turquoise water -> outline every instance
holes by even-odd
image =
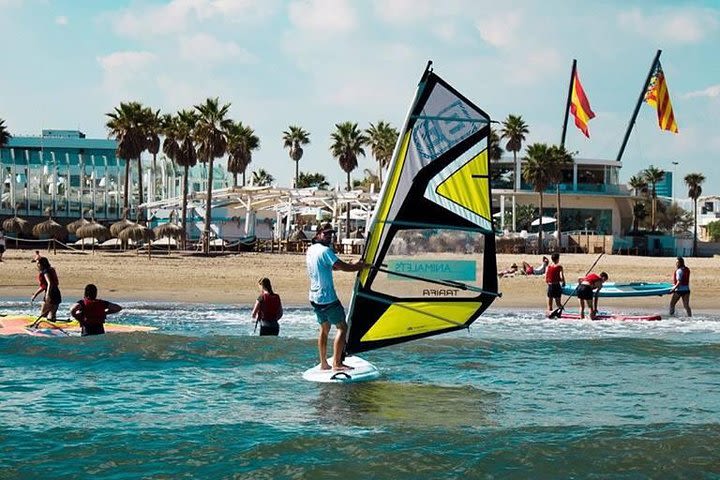
[[[158,326],[158,332],[94,337],[0,337],[0,479],[281,478],[720,478],[720,316],[713,314],[654,322],[549,321],[537,311],[492,310],[468,330],[367,353],[362,356],[377,365],[384,375],[376,382],[348,385],[324,385],[302,381],[301,372],[316,363],[316,328],[310,308],[286,308],[279,339],[254,337],[248,307],[130,303],[113,321]],[[29,313],[24,302],[0,301],[0,313]]]

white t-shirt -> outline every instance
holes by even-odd
[[[335,302],[338,298],[334,287],[333,278],[333,265],[339,260],[335,253],[331,248],[320,243],[315,243],[308,248],[306,254],[306,261],[310,282],[309,301],[319,304],[327,304]]]

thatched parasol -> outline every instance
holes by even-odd
[[[124,242],[126,242],[131,239],[137,242],[142,241],[148,242],[154,239],[155,235],[153,231],[149,229],[145,226],[140,224],[135,224],[132,226],[130,226],[124,229],[118,234],[118,238]],[[148,244],[148,253],[150,259],[151,253],[151,249]]]
[[[52,247],[54,252],[56,253],[56,240],[63,239],[67,236],[67,231],[65,227],[56,222],[50,217],[45,221],[34,226],[32,230],[33,235],[39,239],[44,236],[52,239]],[[50,248],[50,244],[48,244],[48,251]]]
[[[16,248],[18,244],[17,236],[21,233],[29,233],[30,230],[28,221],[19,217],[15,216],[5,220],[2,225],[4,230],[16,234],[15,243],[16,241]]]
[[[89,224],[79,228],[76,233],[79,238],[92,238],[96,239],[100,242],[104,241],[110,236],[109,231],[106,227],[98,223],[94,222],[89,222]],[[92,249],[94,253],[95,243],[93,243]],[[83,246],[84,249],[84,243]]]
[[[179,241],[183,238],[183,231],[182,227],[173,223],[165,223],[153,229],[156,238],[169,238]],[[168,251],[170,251],[171,244],[168,241]]]
[[[66,228],[69,234],[78,236],[76,234],[76,233],[79,228],[89,225],[91,222],[87,220],[84,217],[67,224]]]
[[[117,222],[113,223],[110,227],[110,234],[114,237],[119,237],[120,232],[121,232],[127,228],[137,225],[137,224],[124,218]]]

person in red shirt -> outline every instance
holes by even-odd
[[[97,287],[93,284],[87,284],[84,290],[84,298],[76,303],[72,308],[70,312],[72,316],[80,323],[82,331],[82,336],[105,334],[104,326],[107,315],[117,313],[123,310],[121,306],[105,300],[97,299]]]
[[[54,268],[50,265],[49,260],[45,257],[38,256],[36,251],[36,262],[39,273],[38,278],[39,287],[31,298],[31,305],[40,293],[44,293],[43,304],[39,317],[44,317],[51,321],[55,321],[57,316],[57,311],[59,306],[62,302],[62,298],[59,286],[59,282],[57,274]]]
[[[283,310],[280,296],[276,293],[274,293],[271,282],[268,278],[264,277],[259,280],[258,285],[261,291],[260,295],[257,299],[253,308],[252,317],[256,319],[256,324],[260,321],[260,336],[277,336],[279,333],[279,326],[278,321],[283,315]]]
[[[562,308],[561,301],[562,289],[565,285],[565,280],[563,267],[559,264],[560,253],[553,253],[551,256],[552,264],[547,267],[545,275],[545,279],[547,286],[547,302],[548,312],[551,312],[553,308],[552,305],[554,300],[557,308]]]
[[[577,290],[577,294],[580,304],[580,318],[586,318],[584,317],[586,303],[590,310],[590,318],[594,320],[597,314],[598,308],[598,300],[599,294],[604,282],[608,280],[609,276],[606,272],[601,272],[600,274],[590,273],[583,278],[582,277],[578,279],[580,284]]]

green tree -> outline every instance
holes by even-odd
[[[707,233],[711,241],[716,242],[720,242],[720,221],[714,221],[707,224],[706,229],[707,227]]]
[[[183,239],[183,248],[185,248],[185,243],[187,235],[187,209],[189,169],[197,164],[197,154],[194,142],[194,133],[198,118],[198,114],[193,110],[180,110],[175,117],[168,115],[163,117],[163,123],[165,138],[163,145],[163,150],[165,154],[179,166],[183,167],[183,190],[181,216],[181,223],[184,234]]]
[[[561,200],[560,185],[563,179],[563,171],[572,167],[574,160],[572,154],[566,150],[564,146],[558,146],[554,145],[550,147],[550,153],[555,167],[551,170],[551,182],[556,184],[557,205],[556,210],[556,227],[558,234],[558,239],[561,240]]]
[[[304,153],[302,146],[310,144],[310,134],[300,126],[291,125],[287,130],[283,132],[283,147],[289,149],[289,156],[295,163],[295,188],[298,188],[299,176],[299,163]]]
[[[336,125],[336,131],[331,134],[332,144],[330,149],[332,154],[339,162],[341,169],[347,173],[347,190],[351,191],[351,185],[350,174],[358,165],[358,155],[365,156],[365,151],[363,147],[367,142],[367,137],[358,128],[358,124],[351,122],[344,122]],[[347,203],[346,226],[346,231],[349,232],[350,222],[350,207]]]
[[[195,139],[198,150],[198,160],[207,164],[208,168],[205,220],[203,240],[203,248],[205,255],[209,254],[209,245],[212,217],[212,200],[214,159],[225,155],[227,146],[227,132],[232,124],[232,120],[226,118],[231,104],[227,103],[221,106],[218,98],[207,98],[205,103],[194,106],[199,115],[195,131]]]
[[[298,183],[296,184],[296,188],[304,188],[315,187],[321,190],[326,190],[330,187],[325,175],[320,173],[316,173],[300,172],[299,175]]]
[[[8,144],[9,140],[12,136],[9,132],[4,124],[4,120],[0,118],[0,148],[2,148]]]
[[[651,165],[642,172],[643,178],[651,187],[651,231],[655,231],[657,227],[656,223],[657,205],[657,200],[656,185],[664,178],[665,172]]]
[[[245,174],[247,167],[252,160],[252,152],[260,148],[260,139],[249,126],[243,125],[241,121],[233,124],[228,131],[228,171],[233,173],[233,186],[237,188],[237,177],[238,173],[242,173],[243,177],[243,187],[246,183]]]
[[[263,169],[258,170],[253,172],[253,184],[257,186],[270,186],[276,180],[273,176]]]
[[[140,162],[141,153],[146,149],[146,137],[143,123],[144,119],[144,108],[140,102],[123,102],[112,112],[105,115],[110,118],[105,125],[118,142],[117,151],[117,156],[125,161],[124,209],[129,208],[129,186],[131,182],[130,169],[130,161],[136,159]],[[140,197],[140,203],[142,203],[142,176],[140,172],[138,185]]]
[[[557,168],[557,154],[554,148],[542,143],[535,143],[527,147],[527,153],[525,159],[525,164],[522,169],[523,177],[529,184],[533,185],[535,192],[539,193],[539,218],[542,219],[543,213],[543,193],[554,181]],[[543,241],[542,237],[543,231],[541,222],[539,230],[538,246],[540,255],[543,253]]]
[[[160,138],[163,126],[163,118],[158,110],[154,111],[148,107],[144,111],[144,116],[143,123],[145,128],[146,140],[146,149],[152,156],[152,166],[150,178],[152,187],[151,191],[153,198],[148,193],[148,201],[153,201],[157,200],[157,193],[156,195],[157,183],[156,173],[157,169],[157,155],[160,150],[161,143]]]
[[[705,180],[705,176],[700,173],[691,173],[684,176],[684,181],[688,188],[688,195],[693,201],[694,222],[693,239],[693,256],[697,256],[697,205],[698,199],[702,194],[702,185]]]
[[[633,218],[633,231],[636,232],[639,230],[639,225],[640,221],[641,221],[647,217],[647,208],[645,202],[641,201],[636,201],[633,206],[632,210]]]
[[[517,190],[517,184],[520,173],[520,168],[517,159],[517,153],[522,149],[522,145],[526,138],[526,136],[529,132],[529,128],[520,115],[514,115],[510,114],[504,121],[500,134],[501,138],[507,140],[506,146],[506,150],[513,153],[514,165],[514,190]]]
[[[366,192],[370,192],[371,185],[379,185],[379,179],[377,175],[369,169],[364,169],[364,178],[360,180],[353,180],[353,188],[359,188]]]
[[[383,180],[382,175],[383,169],[387,167],[391,161],[393,152],[398,139],[399,133],[390,123],[381,120],[374,124],[371,123],[369,128],[364,131],[367,138],[366,145],[370,147],[372,154],[375,158],[378,164],[377,183],[377,188],[381,187]]]
[[[643,172],[639,172],[637,176],[632,176],[629,180],[628,185],[634,190],[634,196],[647,195],[648,191],[648,184],[644,177]]]

